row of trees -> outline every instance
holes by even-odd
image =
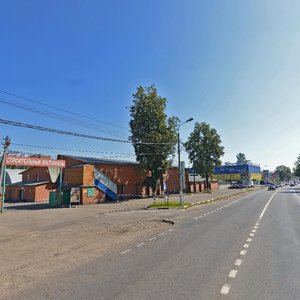
[[[149,172],[144,183],[147,186],[156,189],[159,181],[163,185],[163,176],[173,160],[176,152],[176,146],[178,142],[177,134],[180,122],[179,118],[174,116],[168,117],[166,113],[167,103],[167,99],[159,96],[154,85],[147,87],[139,86],[135,94],[133,94],[133,103],[130,107],[130,113],[131,119],[129,124],[131,132],[130,138],[134,148],[137,160],[142,170]],[[224,153],[224,147],[221,146],[221,140],[216,130],[210,127],[210,125],[204,122],[199,123],[197,122],[186,143],[183,144],[189,156],[189,160],[191,161],[196,172],[206,178],[206,183],[208,187],[209,178],[213,171],[214,166],[222,164],[220,158]]]
[[[296,163],[295,161],[293,172],[294,170],[294,175],[300,177],[300,153],[299,156],[297,158]]]

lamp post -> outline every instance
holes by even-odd
[[[181,152],[180,145],[180,134],[179,130],[182,125],[188,122],[193,121],[193,118],[189,118],[189,119],[182,123],[178,125],[178,157],[178,161],[179,179],[179,189],[180,205],[183,205],[184,203],[182,187],[183,186],[182,177],[182,173],[180,159],[180,150]],[[184,175],[184,171],[183,169],[183,173]]]

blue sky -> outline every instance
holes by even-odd
[[[235,161],[236,153],[243,152],[247,158],[271,170],[282,164],[292,167],[300,151],[300,127],[298,123],[300,112],[300,1],[263,0],[257,1],[146,0],[48,1],[14,1],[2,1],[0,11],[0,89],[56,107],[59,111],[17,98],[0,92],[0,118],[42,126],[113,138],[124,138],[128,137],[129,107],[132,102],[132,95],[138,85],[148,86],[155,83],[160,95],[168,98],[168,115],[175,115],[184,120],[190,117],[199,122],[206,121],[220,133],[225,152],[223,161]],[[13,143],[71,149],[95,151],[99,153],[83,153],[90,156],[124,156],[117,158],[134,159],[121,153],[134,153],[130,145],[64,136],[8,126],[0,124],[0,137],[10,136]],[[97,131],[8,106],[3,102],[19,103],[66,115],[65,109],[76,113],[73,118],[79,119],[78,114],[90,117],[89,121],[100,120]],[[29,152],[83,154],[78,152],[31,148],[14,145],[10,148]],[[181,136],[185,141],[194,125],[189,123],[181,127]]]

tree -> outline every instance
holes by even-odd
[[[220,157],[224,154],[224,148],[221,144],[221,140],[216,130],[210,127],[210,125],[204,122],[199,123],[197,122],[192,133],[190,135],[187,142],[184,145],[187,152],[189,156],[189,160],[191,161],[196,172],[197,173],[205,177],[207,190],[209,185],[209,178],[213,172],[213,168],[218,165],[221,165]]]
[[[296,162],[295,162],[293,171],[294,175],[300,177],[300,154],[297,158]]]
[[[133,104],[130,108],[130,114],[131,118],[130,123],[131,134],[130,138],[135,149],[136,159],[142,170],[145,170],[148,174],[144,182],[147,187],[157,188],[158,180],[163,186],[163,176],[170,164],[170,157],[176,152],[177,134],[176,129],[180,120],[176,117],[167,117],[166,113],[167,99],[159,96],[155,87],[153,85],[149,87],[145,87],[139,86],[135,94],[133,94]]]
[[[246,157],[244,153],[238,153],[236,156],[237,160],[237,164],[243,164],[247,163],[247,161]]]
[[[291,179],[292,177],[292,173],[290,168],[283,165],[280,166],[277,166],[275,172],[275,173],[279,175],[278,176],[279,181],[287,181]]]

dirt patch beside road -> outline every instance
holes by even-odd
[[[132,242],[139,241],[147,235],[160,229],[169,228],[170,224],[162,222],[154,217],[145,220],[140,218],[132,221],[127,217],[127,222],[120,220],[112,221],[111,219],[107,222],[100,217],[92,217],[84,220],[84,222],[77,222],[59,227],[47,228],[20,236],[1,241],[0,246],[1,255],[0,294],[0,299],[14,299],[15,295],[22,293],[22,290],[38,286],[38,283],[50,277],[59,277],[74,267],[82,264],[104,255],[109,252],[118,250]]]

